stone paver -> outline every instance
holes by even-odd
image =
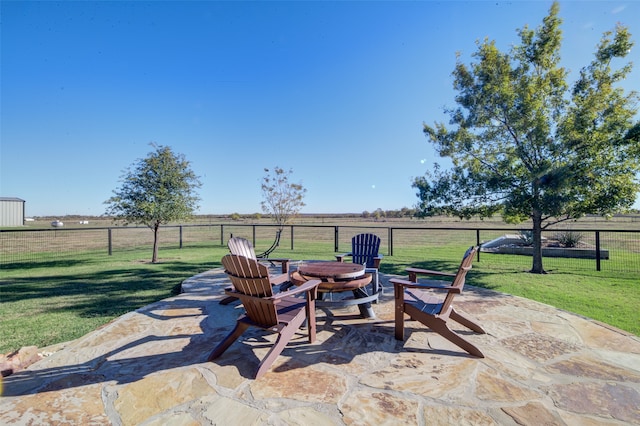
[[[230,330],[241,311],[239,304],[218,305],[228,281],[221,270],[212,270],[186,280],[181,294],[130,313],[62,348],[26,369],[5,378],[0,403],[0,425],[110,424],[119,425],[310,425],[466,425],[615,425],[640,424],[640,339],[573,314],[521,298],[469,287],[457,301],[457,309],[478,320],[489,334],[479,335],[457,328],[485,353],[486,359],[475,359],[419,324],[410,322],[405,343],[396,341],[393,335],[393,295],[388,276],[381,275],[386,293],[374,308],[377,319],[359,319],[356,308],[318,311],[318,341],[310,345],[301,332],[282,353],[271,370],[261,380],[251,380],[260,358],[276,337],[251,329],[214,363],[205,362],[209,352]]]

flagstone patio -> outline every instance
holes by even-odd
[[[251,379],[259,360],[275,337],[252,329],[214,362],[205,362],[209,352],[231,329],[242,309],[239,304],[218,305],[228,281],[219,268],[184,281],[182,294],[127,314],[75,341],[59,345],[52,354],[22,371],[5,378],[0,403],[0,424],[13,425],[63,424],[174,425],[224,424],[229,425],[381,425],[385,424],[418,425],[460,424],[487,425],[607,425],[640,424],[640,338],[553,307],[517,297],[467,286],[456,302],[457,309],[480,322],[489,334],[480,335],[457,329],[485,353],[485,359],[473,358],[419,324],[410,322],[405,343],[393,339],[393,292],[388,275],[380,275],[386,291],[374,308],[376,319],[360,319],[357,308],[318,310],[318,340],[309,345],[303,332],[295,337],[262,380]]]

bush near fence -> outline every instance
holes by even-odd
[[[295,244],[304,241],[326,246],[326,251],[345,252],[350,250],[350,241],[353,235],[364,232],[374,233],[381,237],[381,252],[387,256],[400,255],[407,250],[418,251],[428,258],[430,248],[478,244],[492,240],[506,234],[518,234],[523,228],[496,228],[412,226],[322,225],[287,225],[282,232],[279,251],[294,250]],[[101,228],[12,229],[0,230],[0,267],[19,267],[22,263],[74,257],[101,252],[107,255],[114,252],[136,249],[147,246],[151,252],[153,233],[146,227],[105,227]],[[608,251],[609,259],[573,259],[557,257],[545,257],[544,262],[545,269],[570,271],[587,269],[614,272],[640,273],[640,230],[602,230],[586,228],[571,231],[581,233],[582,243],[594,248]],[[257,251],[269,247],[273,243],[277,228],[271,224],[226,224],[163,225],[160,234],[160,248],[181,248],[211,246],[224,246],[231,235],[244,237],[252,241]],[[478,261],[506,265],[517,271],[527,270],[531,265],[531,256],[495,254],[481,252]],[[558,230],[543,231],[543,236],[553,238]]]

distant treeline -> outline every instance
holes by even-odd
[[[380,208],[370,212],[366,211],[359,213],[302,213],[295,216],[301,219],[328,219],[332,218],[341,219],[367,219],[371,220],[413,218],[419,218],[417,210],[411,208],[403,207],[402,209],[396,210],[384,210]],[[258,213],[242,214],[234,212],[229,214],[200,214],[193,217],[198,221],[227,220],[267,220],[272,217],[267,214]],[[60,219],[72,222],[83,220],[112,220],[112,218],[105,216],[69,215],[63,216],[33,216],[33,219],[43,221]],[[635,220],[640,219],[640,210],[635,209],[627,213],[614,215],[613,218],[625,218]],[[590,221],[607,220],[607,218],[596,215],[586,215],[585,219]],[[498,216],[495,217],[500,220]]]

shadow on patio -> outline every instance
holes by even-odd
[[[24,371],[5,378],[0,408],[0,424],[58,423],[175,424],[269,424],[446,424],[457,423],[490,424],[640,424],[640,339],[553,307],[483,289],[468,287],[455,303],[457,309],[480,322],[489,334],[477,335],[454,323],[454,328],[484,351],[486,358],[476,359],[416,322],[408,323],[405,343],[393,339],[393,289],[388,283],[389,275],[381,275],[386,290],[379,304],[372,305],[378,318],[365,320],[356,315],[358,308],[318,309],[318,341],[309,345],[304,333],[297,334],[262,380],[250,380],[260,359],[276,336],[250,330],[213,363],[204,362],[210,350],[229,332],[241,310],[237,304],[223,306],[218,303],[228,282],[222,270],[216,269],[184,281],[183,293],[126,315],[68,345]]]

